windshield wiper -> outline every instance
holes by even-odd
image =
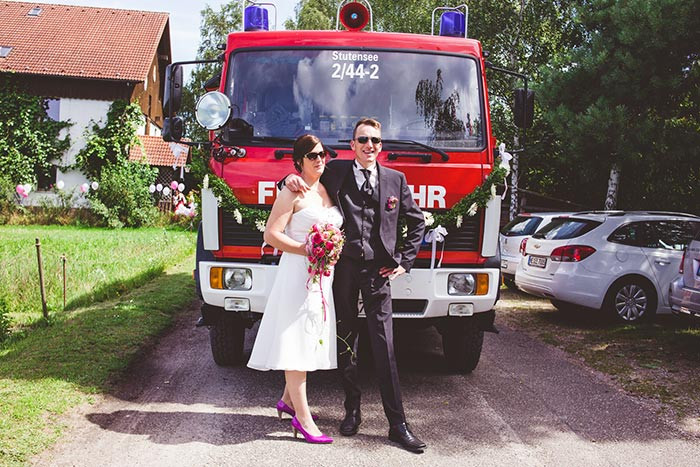
[[[389,144],[398,144],[413,145],[421,147],[428,150],[439,154],[444,162],[449,161],[449,155],[441,149],[422,143],[412,140],[383,139],[381,142]]]
[[[449,161],[449,155],[441,149],[422,143],[413,140],[393,139],[382,139],[382,143],[393,144],[399,144],[417,146],[439,154],[444,162]],[[350,140],[339,140],[339,142],[350,142]]]

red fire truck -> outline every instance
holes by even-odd
[[[209,327],[212,353],[217,364],[228,365],[242,362],[245,331],[261,318],[275,275],[279,255],[270,247],[263,248],[264,217],[276,197],[276,183],[292,171],[291,146],[300,134],[311,133],[321,138],[332,158],[352,159],[349,143],[355,121],[362,117],[373,117],[382,123],[383,150],[378,163],[404,172],[419,207],[437,218],[453,209],[496,169],[496,139],[492,136],[484,54],[480,42],[466,37],[467,6],[435,9],[433,16],[441,13],[438,35],[374,32],[369,2],[344,1],[339,4],[336,31],[268,31],[268,4],[252,4],[244,9],[244,31],[230,33],[222,55],[219,88],[200,97],[196,110],[197,121],[210,131],[211,177],[202,188],[202,222],[199,230],[195,277],[203,303],[201,323]],[[451,225],[427,225],[426,238],[412,270],[392,281],[393,313],[398,328],[402,325],[435,326],[442,336],[444,354],[451,369],[469,373],[478,365],[485,331],[495,331],[493,308],[498,297],[500,262],[498,239],[501,197],[492,195],[487,202],[471,205],[471,212],[459,214]],[[184,122],[176,115],[181,104],[182,66],[200,62],[171,63],[166,72],[165,121],[163,134],[165,141],[180,141]],[[362,305],[358,298],[358,312],[362,315]]]

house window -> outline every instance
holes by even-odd
[[[0,58],[5,58],[8,56],[12,49],[12,47],[2,46],[0,46]]]
[[[49,119],[56,121],[60,121],[60,99],[52,99],[48,98],[50,99],[46,99],[47,106],[47,110],[46,112]]]
[[[56,182],[57,174],[57,165],[52,165],[47,174],[39,173],[37,177],[38,186],[39,190],[47,191],[51,189]]]
[[[32,16],[36,17],[40,16],[40,15],[42,11],[41,7],[34,7],[29,11],[28,16]]]

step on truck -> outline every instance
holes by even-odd
[[[369,2],[343,1],[338,7],[335,31],[268,30],[270,13],[277,14],[273,4],[244,1],[243,30],[230,33],[219,58],[221,76],[209,81],[215,88],[198,99],[195,113],[198,123],[209,131],[210,175],[202,185],[202,221],[198,232],[195,277],[202,302],[202,323],[209,328],[212,356],[218,365],[242,364],[245,332],[261,317],[276,274],[279,252],[263,245],[264,222],[276,195],[276,183],[291,172],[292,144],[297,137],[308,132],[320,138],[332,158],[353,159],[349,144],[355,122],[362,117],[373,117],[382,123],[383,149],[377,162],[404,173],[417,203],[426,215],[426,236],[412,270],[391,282],[395,325],[434,326],[442,336],[443,350],[449,368],[462,373],[472,371],[480,360],[484,331],[494,331],[494,309],[500,286],[499,224],[502,202],[498,192],[507,169],[499,165],[496,140],[492,133],[486,77],[488,64],[479,41],[467,37],[467,6],[438,8],[432,12],[433,32],[429,34],[375,32]],[[183,66],[213,61],[174,62],[166,70],[163,137],[167,141],[183,141],[184,121],[178,114],[182,96]],[[530,115],[531,98],[516,99],[515,115]],[[358,313],[362,314],[362,304],[358,297]]]

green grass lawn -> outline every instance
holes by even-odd
[[[107,265],[108,261],[100,258],[100,250],[142,280],[148,267],[165,272],[130,292],[120,288],[119,298],[74,308],[69,312],[59,314],[46,326],[35,327],[24,339],[11,339],[0,351],[0,465],[23,465],[28,463],[31,456],[49,447],[59,436],[63,429],[59,416],[67,410],[81,403],[91,401],[92,394],[105,392],[142,348],[169,327],[177,313],[187,308],[195,299],[194,283],[191,276],[195,256],[182,254],[190,248],[179,234],[158,232],[153,230],[109,232],[73,229],[72,234],[62,238],[74,238],[78,234],[88,237],[97,236],[84,242],[91,247],[92,252],[77,256],[91,260],[94,267],[104,267],[126,284],[134,283],[126,273]],[[176,267],[164,268],[172,256],[182,259]],[[76,285],[77,295],[87,296],[90,288]],[[168,238],[162,242],[152,242],[153,237]],[[54,229],[31,229],[48,233]],[[87,271],[82,277],[96,278]],[[146,267],[131,267],[132,262]],[[100,240],[109,247],[100,248]],[[112,234],[120,240],[112,239]]]
[[[11,323],[15,330],[35,323],[42,318],[42,310],[35,239],[39,238],[41,245],[46,296],[50,317],[63,314],[63,280],[61,255],[66,254],[67,285],[66,304],[68,310],[117,296],[162,274],[167,266],[177,263],[194,252],[195,236],[193,232],[176,231],[153,228],[115,230],[61,226],[0,226],[0,308],[4,301]]]

